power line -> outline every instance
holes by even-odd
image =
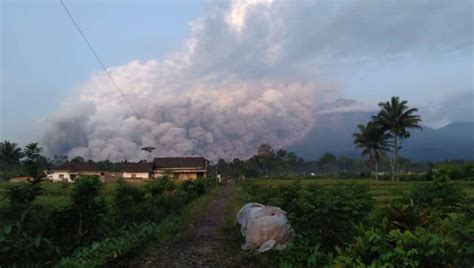
[[[96,52],[76,21],[64,3],[63,0],[59,0],[64,9],[75,26],[75,27],[80,34],[87,45],[96,59],[99,63],[103,70],[107,75],[112,82],[115,87],[119,92],[129,106],[130,108],[136,116],[138,120],[141,120],[141,117],[137,111],[120,88],[108,70],[105,65]],[[150,131],[150,135],[154,136],[152,131],[148,125],[144,124],[146,128]]]

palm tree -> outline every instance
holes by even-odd
[[[392,97],[390,102],[382,102],[378,104],[381,109],[377,115],[373,117],[373,120],[381,127],[383,131],[387,131],[391,133],[393,140],[393,158],[391,162],[392,174],[392,182],[395,178],[399,182],[399,163],[398,159],[402,141],[410,136],[408,129],[412,128],[423,129],[420,125],[421,121],[422,121],[420,116],[415,114],[418,110],[417,108],[408,108],[406,100],[400,101],[400,97]]]
[[[362,125],[358,125],[359,132],[353,134],[354,139],[354,143],[356,147],[362,149],[362,156],[369,155],[369,161],[371,168],[374,171],[376,180],[378,180],[378,162],[386,156],[386,152],[390,150],[390,144],[389,140],[392,136],[390,134],[383,131],[377,124],[372,121],[369,121],[366,126]]]
[[[17,144],[9,141],[5,141],[0,143],[0,168],[4,169],[20,163],[20,159],[24,156],[23,155],[21,148],[17,147]]]

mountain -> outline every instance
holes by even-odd
[[[326,152],[330,152],[338,156],[359,157],[361,152],[355,149],[353,142],[352,134],[357,131],[357,125],[366,123],[375,112],[365,111],[356,101],[340,99],[331,104],[326,104],[315,109],[314,119],[315,117],[314,127],[304,138],[288,147],[287,149],[306,159],[318,159]],[[439,129],[434,129],[423,125],[423,130],[410,130],[411,137],[406,140],[402,143],[401,156],[417,161],[436,161],[454,159],[474,159],[474,122],[454,122]]]

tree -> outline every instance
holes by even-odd
[[[77,163],[83,163],[86,161],[82,158],[83,157],[78,156],[74,157],[74,158],[70,160],[70,162]]]
[[[334,154],[328,153],[327,152],[319,159],[319,163],[324,173],[328,173],[330,170],[331,165],[333,168],[336,164],[336,156],[332,155]]]
[[[273,156],[274,153],[272,147],[270,145],[266,144],[261,144],[258,149],[257,152],[257,156],[267,158]]]
[[[396,179],[399,182],[399,151],[401,148],[401,142],[410,136],[408,129],[412,128],[423,129],[420,125],[421,121],[422,121],[420,116],[415,114],[418,110],[417,108],[408,108],[406,100],[400,101],[400,97],[392,97],[389,102],[382,102],[378,104],[381,109],[377,115],[373,117],[373,120],[381,127],[383,131],[387,131],[391,133],[393,140],[393,158],[391,162],[392,174],[392,181]]]
[[[52,161],[52,163],[54,166],[58,166],[63,164],[67,162],[68,162],[68,156],[66,155],[54,155],[54,157]]]
[[[9,141],[5,141],[0,143],[0,169],[5,170],[20,163],[20,159],[24,156],[23,155],[21,148],[18,148],[16,143],[13,143]]]
[[[31,182],[35,184],[41,182],[44,177],[44,172],[48,166],[48,162],[45,157],[41,156],[42,148],[38,146],[38,143],[31,143],[26,146],[24,150],[24,155],[25,153],[26,158],[23,162],[24,169],[27,175],[32,177],[33,179]]]
[[[378,180],[378,164],[380,160],[386,156],[386,152],[389,151],[390,144],[389,139],[391,138],[390,134],[383,131],[377,124],[371,121],[365,125],[358,125],[359,132],[353,133],[355,147],[361,149],[362,149],[362,156],[369,156],[369,162],[371,167],[371,171],[374,171],[375,175],[375,179]]]

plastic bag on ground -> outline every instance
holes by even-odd
[[[242,207],[236,217],[236,221],[241,225],[241,232],[244,237],[245,235],[246,243],[241,247],[244,249],[258,249],[259,252],[264,252],[273,248],[279,250],[284,249],[292,234],[291,226],[286,217],[286,212],[277,207],[267,206],[257,203],[248,203]]]

